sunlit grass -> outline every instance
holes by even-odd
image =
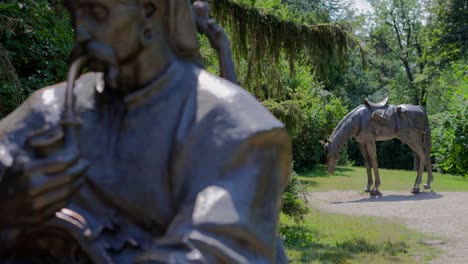
[[[363,190],[367,183],[367,174],[365,168],[361,167],[349,167],[345,166],[336,168],[334,175],[327,175],[324,166],[317,166],[315,169],[299,173],[297,177],[306,187],[310,191],[346,190],[354,190],[358,191]],[[381,182],[380,190],[383,191],[387,190],[392,191],[409,191],[413,186],[418,172],[415,171],[380,169],[379,171]],[[468,180],[464,178],[447,174],[434,173],[434,181],[432,184],[432,191],[449,192],[464,191],[468,191]],[[423,185],[427,179],[427,174],[425,171],[422,179],[421,190],[423,189]]]
[[[432,247],[426,245],[425,241],[436,239],[430,236],[418,233],[407,228],[396,222],[381,218],[352,216],[326,213],[312,207],[311,212],[302,224],[297,224],[282,216],[282,235],[285,242],[288,256],[291,263],[400,263],[426,263],[436,255],[439,251]]]
[[[311,212],[306,217],[304,223],[298,224],[282,215],[281,221],[283,238],[285,242],[287,253],[291,263],[348,263],[352,264],[371,263],[385,264],[390,263],[427,263],[438,254],[441,254],[440,250],[428,245],[430,241],[442,239],[411,230],[394,220],[375,217],[342,215],[323,212],[315,208],[311,208]],[[365,168],[353,167],[338,167],[334,175],[326,175],[324,166],[320,166],[315,169],[299,173],[297,177],[305,186],[307,191],[351,190],[360,191],[365,187],[367,180]],[[380,191],[410,191],[414,183],[416,171],[379,169],[382,183]],[[457,176],[434,173],[434,179],[432,191],[439,192],[468,191],[468,180]],[[424,172],[422,184],[424,183],[428,174]]]

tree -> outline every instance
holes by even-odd
[[[444,107],[443,110],[435,111],[430,117],[431,124],[433,128],[433,155],[437,164],[437,168],[442,172],[457,174],[468,176],[468,67],[466,61],[452,62],[451,67],[441,72],[439,77],[435,79],[432,85],[434,89],[439,89],[443,92],[444,96],[443,100],[439,100],[436,104],[443,102]]]
[[[416,75],[423,74],[426,63],[423,56],[423,41],[422,36],[423,22],[425,18],[425,10],[423,10],[421,1],[417,0],[369,0],[375,11],[375,13],[372,19],[373,23],[370,36],[377,55],[381,57],[390,57],[398,60],[403,68],[406,76],[406,83],[405,87],[394,87],[401,95],[405,88],[409,93],[405,101],[408,103],[418,104],[424,106],[426,105],[427,87],[422,83],[416,83]]]
[[[458,58],[466,56],[468,49],[468,2],[464,0],[450,0],[444,1],[438,0],[436,4],[437,14],[436,27],[439,27],[438,34],[440,38],[439,43],[446,46],[449,46],[458,52]]]

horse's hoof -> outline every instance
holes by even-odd
[[[425,190],[431,189],[431,186],[427,184],[425,184],[424,187]]]
[[[413,194],[420,193],[420,188],[413,188],[411,191]]]
[[[367,188],[364,188],[364,190],[366,193],[370,193],[371,192],[369,188],[365,187]]]
[[[371,192],[370,190],[370,195],[375,196],[379,196],[382,194],[377,190],[372,190]]]

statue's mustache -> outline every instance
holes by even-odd
[[[74,48],[71,55],[71,60],[73,61],[80,57],[84,56],[88,56],[92,62],[94,60],[109,65],[118,65],[117,57],[113,48],[103,43],[96,41],[88,41],[83,43],[78,43]]]
[[[101,42],[95,41],[86,41],[88,42],[77,43],[74,48],[71,55],[71,62],[81,57],[86,56],[89,58],[87,63],[91,70],[96,71],[100,71],[104,72],[107,85],[110,85],[111,87],[115,87],[119,72],[119,65],[116,54],[113,48]]]

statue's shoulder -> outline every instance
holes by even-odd
[[[272,115],[258,100],[245,90],[239,86],[222,78],[215,76],[204,70],[200,70],[198,76],[198,86],[197,90],[198,98],[198,108],[197,119],[205,118],[209,115],[214,118],[218,118],[232,125],[256,132],[278,128],[282,128],[283,124]]]
[[[18,107],[11,113],[0,121],[0,132],[11,131],[19,127],[25,128],[30,126],[37,127],[43,126],[48,123],[55,123],[59,121],[63,110],[66,86],[65,82],[60,83],[42,88],[36,91],[30,96]],[[76,89],[75,87],[76,103],[77,107],[82,107],[90,104],[93,100],[93,96],[96,85],[102,77],[102,75],[98,73],[88,73],[81,76],[75,83]]]
[[[40,89],[32,94],[26,102],[28,106],[32,108],[35,111],[44,112],[60,110],[59,112],[63,109],[64,99],[65,99],[66,83],[62,82],[57,84]],[[90,101],[93,101],[94,94],[96,90],[97,85],[103,84],[101,73],[90,72],[82,75],[75,82],[74,93],[77,107],[83,107],[83,105],[88,105]]]

